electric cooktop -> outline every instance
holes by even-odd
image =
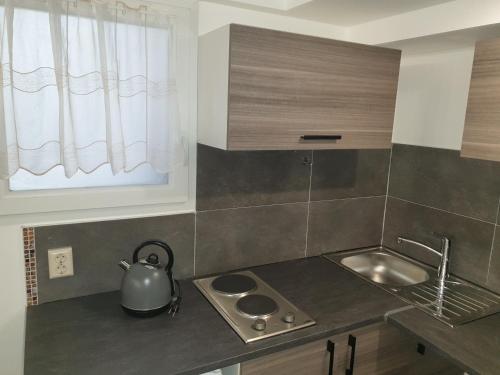
[[[317,324],[311,317],[288,301],[266,283],[253,273],[249,271],[244,271],[194,280],[195,285],[238,334],[245,343],[251,342],[303,328]]]

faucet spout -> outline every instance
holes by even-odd
[[[440,264],[438,270],[438,281],[440,288],[443,288],[446,280],[448,276],[449,257],[450,247],[450,242],[449,238],[443,235],[438,235],[441,239],[441,247],[440,251],[438,251],[429,246],[417,241],[404,237],[398,237],[397,242],[401,244],[402,243],[407,243],[418,246],[440,257],[441,259]]]
[[[398,237],[397,241],[399,244],[403,243],[407,243],[418,246],[425,249],[434,254],[441,257],[442,254],[438,251],[429,246],[426,245],[420,242],[404,237],[400,237],[402,236]]]

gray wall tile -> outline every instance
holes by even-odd
[[[198,275],[303,257],[306,253],[307,217],[311,172],[311,166],[304,162],[304,158],[312,159],[312,151],[280,151],[228,152],[198,144],[196,260],[194,257],[194,215],[58,226],[37,228],[37,242],[40,302],[118,289],[122,274],[116,263],[119,259],[129,257],[133,248],[141,241],[151,238],[167,239],[176,253],[176,273],[178,277],[192,276],[195,264]],[[389,150],[338,150],[315,152],[315,162],[312,183],[312,200],[385,194],[389,156]],[[314,251],[309,254],[319,253],[324,244],[330,251],[379,244],[382,224],[383,199],[375,198],[357,202],[326,203],[323,209],[318,209],[309,230],[316,239]],[[74,249],[76,277],[48,280],[46,249],[72,245]],[[332,223],[338,231],[329,231]]]
[[[496,218],[498,199],[500,195],[500,163],[465,158],[461,158],[459,151],[395,144],[393,150],[390,180],[389,195],[433,207],[491,222],[495,222]]]
[[[35,229],[37,261],[38,293],[40,303],[119,289],[123,271],[116,265],[122,257],[131,261],[133,250],[142,242],[149,239],[159,239],[167,242],[173,250],[175,258],[174,271],[175,278],[184,278],[193,276],[194,228],[194,214],[179,215],[76,224],[39,227]],[[49,279],[48,273],[47,250],[55,247],[72,246],[73,250],[75,276],[65,278]],[[158,248],[154,251],[165,260],[162,250]]]
[[[303,203],[280,205],[198,212],[197,214],[196,231],[196,274],[201,275],[226,271],[234,269],[304,257],[307,214],[307,204]]]
[[[500,293],[500,226],[497,226],[493,245],[492,250],[491,260],[489,268],[489,273],[488,278],[487,287],[499,293]]]
[[[308,198],[310,171],[310,166],[303,163],[305,157],[311,158],[312,151],[225,151],[203,145],[198,144],[197,189],[197,210],[203,210],[285,203],[306,202]]]
[[[451,238],[450,270],[453,274],[470,281],[485,285],[494,227],[492,224],[439,210],[412,203],[389,197],[387,203],[383,244],[404,254],[429,264],[437,265],[439,261],[436,257],[422,249],[408,244],[401,245],[397,243],[397,237],[401,235],[409,237],[439,249],[440,245],[439,239],[432,234],[436,232],[442,233]]]
[[[360,197],[386,195],[387,176],[389,167],[390,150],[323,150],[321,151],[314,151],[314,160],[311,185],[311,200],[315,201],[322,200],[329,200],[350,197]]]
[[[308,249],[307,254],[310,256],[334,251],[338,251],[355,248],[379,245],[381,241],[382,223],[384,210],[385,196],[379,197],[335,200],[331,201],[311,202],[310,207],[308,242]]]

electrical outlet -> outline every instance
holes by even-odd
[[[70,276],[74,276],[73,263],[72,247],[65,247],[63,248],[52,249],[48,250],[49,277],[50,279]]]

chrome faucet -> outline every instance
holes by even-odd
[[[444,287],[445,281],[448,276],[449,257],[450,247],[450,242],[449,238],[443,235],[435,234],[436,236],[440,237],[441,241],[441,247],[440,251],[438,251],[429,246],[417,241],[407,238],[399,236],[396,242],[401,243],[408,243],[416,245],[429,251],[434,254],[440,256],[441,260],[438,270],[438,282],[440,287]]]

